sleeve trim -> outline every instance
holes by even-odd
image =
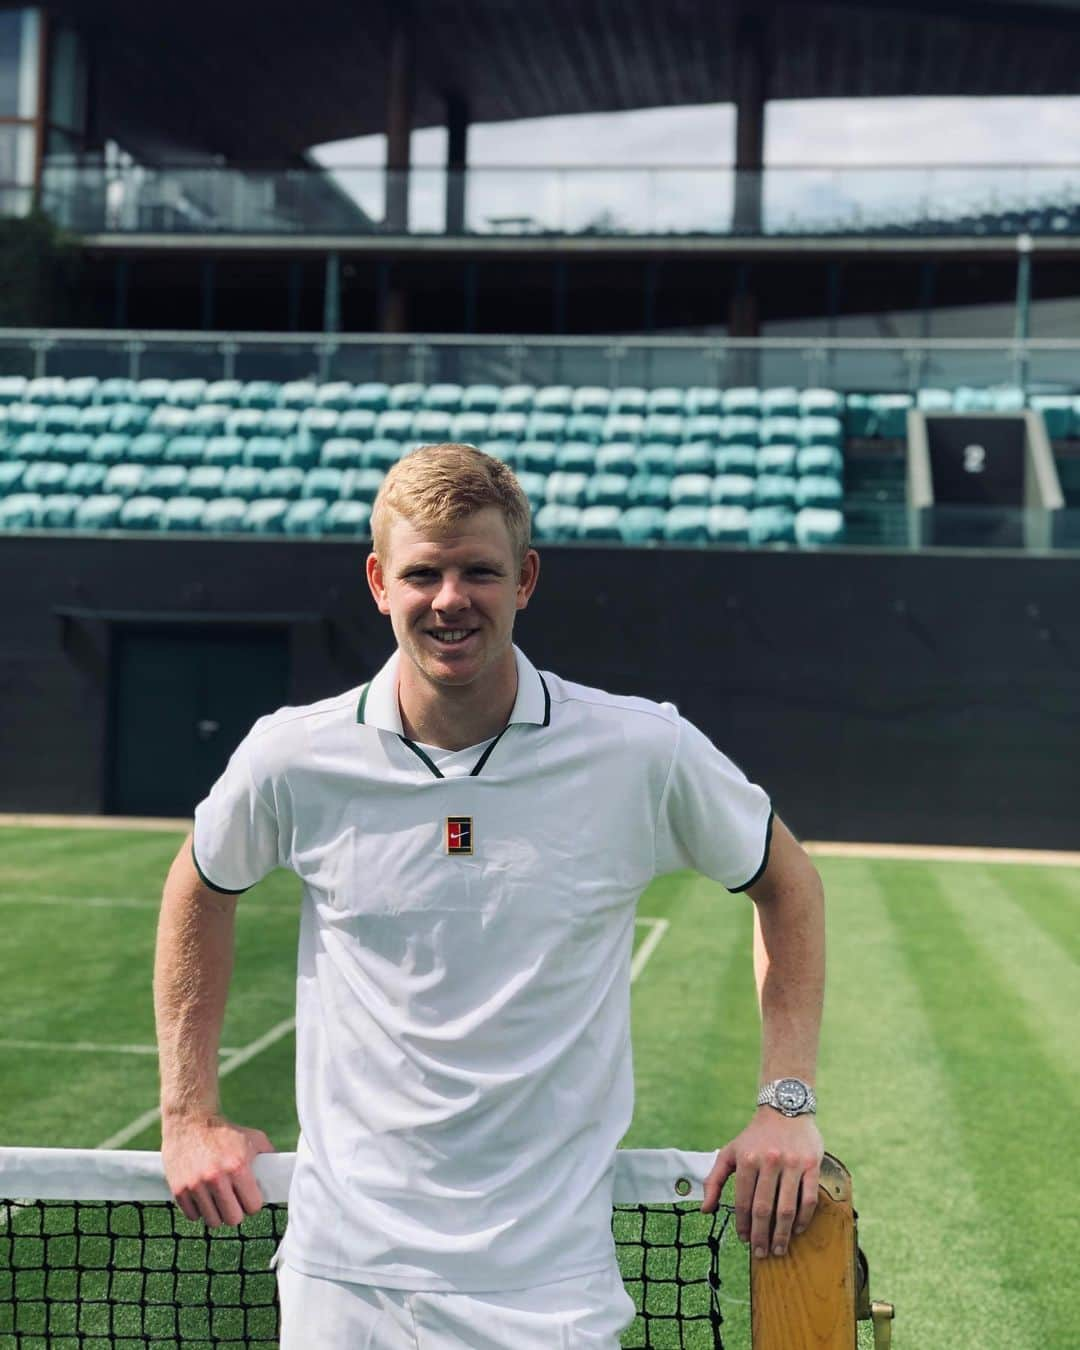
[[[760,865],[751,878],[740,886],[727,888],[732,893],[738,893],[745,892],[759,880],[767,868],[771,845],[771,840],[774,818],[774,811],[770,808],[765,835],[764,854]]]
[[[201,867],[195,854],[194,845],[192,845],[192,859],[199,876],[203,883],[208,887],[216,892],[228,895],[238,895],[244,893],[252,887],[247,887],[236,889],[225,888],[215,883],[208,878]]]

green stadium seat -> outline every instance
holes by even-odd
[[[650,412],[646,417],[643,430],[642,439],[645,443],[673,443],[681,441],[684,436],[684,419],[681,414],[677,414]]]
[[[488,439],[490,416],[487,412],[470,412],[459,412],[453,417],[449,435],[450,441],[478,446]]]
[[[1011,413],[1022,412],[1026,406],[1026,401],[1023,389],[1013,386],[1001,386],[987,391],[990,396],[990,410],[999,413]]]
[[[329,439],[343,438],[359,441],[369,441],[375,436],[377,423],[379,414],[370,409],[355,408],[339,414],[335,436]]]
[[[118,523],[124,529],[146,531],[159,529],[165,504],[161,498],[144,495],[140,495],[126,500],[121,508]]]
[[[714,543],[727,544],[748,542],[750,535],[750,513],[745,506],[738,505],[714,505],[708,509],[706,521],[709,539]]]
[[[104,495],[117,496],[124,500],[140,495],[148,469],[139,463],[123,463],[114,465],[108,469],[103,485]]]
[[[707,506],[712,498],[713,480],[708,474],[678,474],[670,480],[670,499],[672,506]]]
[[[296,380],[283,383],[279,391],[278,404],[280,410],[291,410],[299,412],[315,405],[318,390],[316,385],[313,381],[305,380]]]
[[[93,435],[77,432],[68,432],[57,435],[53,445],[50,458],[55,461],[70,464],[83,461],[89,458],[94,439]]]
[[[807,507],[796,514],[794,527],[796,542],[803,547],[842,544],[844,533],[844,518],[840,510],[818,509]]]
[[[207,381],[199,378],[189,378],[173,381],[167,395],[167,401],[172,405],[193,410],[197,408],[206,401]]]
[[[525,470],[516,471],[516,477],[523,493],[529,502],[531,510],[534,514],[545,503],[548,478],[544,473]]]
[[[535,412],[568,414],[572,411],[573,389],[566,385],[553,385],[538,388],[535,393],[532,406]]]
[[[337,499],[342,493],[344,476],[341,470],[330,468],[313,468],[308,471],[303,480],[301,496],[305,499],[321,499],[327,501]],[[264,490],[269,494],[269,482]]]
[[[42,410],[39,406],[28,403],[21,403],[8,405],[6,421],[9,434],[16,435],[38,431],[40,425]]]
[[[148,428],[152,411],[148,406],[142,406],[134,404],[119,404],[114,406],[110,425],[110,429],[114,432],[131,436],[139,434]]]
[[[500,411],[491,416],[489,424],[489,434],[494,441],[519,441],[524,439],[528,421],[527,413],[519,411]]]
[[[411,439],[419,443],[431,444],[444,443],[450,439],[453,422],[453,416],[449,411],[425,408],[415,414],[412,422]]]
[[[363,440],[343,437],[336,437],[324,443],[320,453],[320,466],[342,470],[363,467],[367,464],[367,451]]]
[[[342,482],[341,495],[346,498],[367,504],[373,503],[385,476],[379,469],[371,467],[363,467],[358,469],[345,471]]]
[[[781,506],[789,508],[793,507],[796,495],[797,480],[793,476],[778,474],[759,474],[755,482],[757,506]]]
[[[224,496],[225,467],[218,464],[202,464],[188,470],[186,490],[188,496],[203,499],[209,499]]]
[[[686,390],[684,397],[684,409],[685,415],[690,417],[702,415],[720,415],[723,411],[723,393],[719,390],[714,388],[698,386],[692,386]]]
[[[249,502],[243,498],[229,497],[221,497],[207,502],[203,511],[202,527],[205,532],[220,533],[242,533]]]
[[[39,461],[51,459],[55,435],[39,432],[24,432],[17,436],[14,445],[14,456],[25,461]]]
[[[415,412],[421,405],[426,385],[414,381],[397,383],[390,387],[388,397],[388,409],[393,410]]]
[[[14,457],[15,439],[0,427],[0,462]]]
[[[130,462],[144,464],[157,464],[165,461],[167,448],[170,443],[164,434],[159,432],[146,432],[134,435],[128,443],[126,458]],[[183,441],[184,437],[177,437],[176,440]]]
[[[582,510],[578,524],[578,537],[585,540],[609,540],[622,542],[623,537],[620,526],[621,514],[619,507],[613,505],[593,504]]]
[[[610,407],[611,391],[605,387],[597,386],[582,386],[574,389],[571,401],[571,413],[586,413],[598,415],[602,417],[607,415]]]
[[[755,476],[757,471],[757,449],[750,445],[731,444],[718,448],[715,453],[715,472],[720,475],[731,474]]]
[[[587,412],[571,413],[567,421],[565,431],[565,439],[572,441],[582,441],[597,444],[602,439],[605,423],[605,417],[599,413]]]
[[[263,417],[266,409],[250,407],[241,407],[230,412],[227,417],[225,434],[235,437],[250,438],[261,434]]]
[[[80,432],[94,436],[110,431],[114,411],[110,405],[93,405],[82,408],[79,415],[78,428]]]
[[[258,534],[284,534],[286,517],[290,507],[290,501],[278,498],[261,498],[250,503],[244,516],[243,531]]]
[[[652,443],[640,447],[635,454],[639,473],[672,476],[675,471],[675,457],[678,446],[660,443]]]
[[[159,378],[147,378],[136,381],[132,402],[153,408],[166,402],[171,386],[170,380]]]
[[[519,447],[518,466],[523,470],[546,475],[556,469],[557,447],[555,441],[524,440]]]
[[[799,450],[796,459],[796,470],[799,475],[823,475],[841,478],[843,473],[843,457],[840,450],[832,446],[809,445]]]
[[[369,381],[355,385],[352,391],[350,403],[351,409],[371,412],[377,414],[387,409],[389,405],[389,387],[386,383]]]
[[[62,377],[38,377],[30,380],[26,389],[26,402],[42,405],[51,405],[63,403],[65,392],[65,382]]]
[[[771,444],[761,446],[756,455],[756,474],[778,474],[792,477],[796,471],[797,447],[792,444]]]
[[[670,476],[648,473],[643,473],[630,480],[629,501],[631,506],[662,508],[666,511],[670,501]]]
[[[870,429],[866,434],[871,437],[892,438],[905,438],[907,434],[907,411],[914,406],[914,398],[909,394],[878,394],[870,396],[868,408],[870,416]]]
[[[341,413],[352,409],[353,387],[350,383],[343,381],[336,381],[316,386],[315,407],[334,411]]]
[[[832,416],[804,416],[799,423],[798,441],[803,445],[831,445],[838,449],[842,447],[844,439],[843,424],[839,418]]]
[[[275,381],[256,380],[245,383],[242,387],[238,404],[239,409],[254,411],[262,411],[279,405],[280,385]]]
[[[677,475],[692,474],[701,474],[712,475],[716,468],[716,452],[708,442],[694,442],[678,447],[674,455],[673,473]]]
[[[221,405],[201,405],[191,411],[186,434],[208,437],[226,434],[228,419],[231,409]]]
[[[182,465],[191,468],[204,462],[209,442],[203,436],[185,435],[171,439],[165,447],[164,456],[165,463]]]
[[[209,405],[216,405],[226,407],[238,407],[242,402],[244,386],[240,381],[233,379],[227,379],[210,382],[207,386],[204,397],[204,402]]]
[[[202,522],[206,504],[201,496],[184,496],[165,501],[159,523],[159,528],[164,531],[200,532],[202,528]]]
[[[371,508],[365,503],[359,501],[339,500],[331,503],[327,510],[323,525],[323,534],[359,537],[370,537]]]
[[[366,444],[366,462],[367,466],[380,471],[384,474],[401,458],[404,451],[403,446],[395,440],[375,439]]]
[[[637,386],[621,386],[612,391],[609,407],[609,415],[636,415],[644,419],[648,405],[648,394],[644,388]]]
[[[284,437],[261,435],[247,440],[244,448],[243,461],[246,466],[265,469],[287,466],[293,462],[295,455],[293,448]]]
[[[502,412],[520,412],[527,413],[532,410],[537,391],[535,386],[527,384],[515,384],[503,388],[500,394],[497,411]]]
[[[176,464],[166,464],[149,468],[143,481],[142,491],[147,495],[158,497],[164,500],[186,495],[186,488],[188,472],[183,466]]]
[[[19,490],[27,466],[25,462],[18,460],[9,460],[0,462],[0,498]]]
[[[115,405],[130,404],[135,401],[135,382],[129,379],[120,377],[111,377],[100,381],[96,396],[98,404]]]
[[[118,463],[125,461],[130,447],[131,438],[121,433],[105,433],[94,438],[88,457],[91,462],[103,465]]]
[[[1029,403],[1032,410],[1042,415],[1048,436],[1053,440],[1068,438],[1073,432],[1073,400],[1072,396],[1056,395],[1035,395],[1030,396]]]
[[[281,407],[266,410],[262,413],[258,430],[255,436],[264,437],[290,438],[297,436],[301,423],[301,410],[295,407]]]
[[[721,443],[729,445],[751,445],[756,447],[761,443],[759,419],[742,415],[725,415],[722,420],[721,435]],[[694,434],[693,439],[705,439]]]
[[[755,507],[750,513],[750,542],[756,545],[795,542],[794,513],[789,507],[778,505],[766,505]]]
[[[953,390],[941,388],[921,388],[916,395],[916,406],[918,410],[930,413],[948,413],[953,411]]]
[[[0,376],[0,405],[6,405],[24,402],[25,400],[28,381],[25,376]]]
[[[800,392],[792,387],[772,387],[761,391],[760,402],[760,415],[762,419],[778,417],[798,417],[800,413]]]
[[[728,473],[718,475],[712,480],[711,503],[717,505],[734,505],[750,508],[756,503],[756,479],[748,475]]]
[[[826,388],[809,388],[801,391],[799,398],[799,412],[802,417],[817,416],[834,417],[843,420],[845,413],[844,397],[839,391]]]
[[[871,408],[871,397],[863,393],[849,393],[846,397],[843,419],[847,435],[856,438],[868,438],[876,434],[876,421]]]
[[[599,472],[589,478],[586,489],[585,499],[587,506],[609,506],[621,509],[629,505],[631,476],[621,474]]]
[[[226,468],[242,464],[244,456],[245,442],[242,437],[227,435],[209,438],[204,444],[203,459],[204,464],[220,466]]]
[[[640,544],[664,538],[666,511],[659,506],[631,506],[622,512],[619,521],[619,528],[623,541],[628,544]]]
[[[646,401],[646,409],[647,415],[675,415],[683,417],[685,409],[685,393],[683,389],[672,387],[661,387],[648,391]]]
[[[329,505],[327,499],[309,498],[291,504],[286,514],[284,526],[286,535],[318,535],[322,533],[322,527]]]
[[[52,529],[70,529],[74,527],[75,514],[83,499],[77,495],[61,493],[43,496],[37,518],[38,527]]]
[[[580,473],[556,471],[548,476],[546,487],[546,498],[549,504],[580,507],[585,504],[586,494],[590,480],[590,476]]]
[[[640,453],[634,445],[628,442],[615,442],[598,447],[594,461],[595,471],[604,474],[612,473],[629,476],[635,475],[641,467]]]
[[[22,481],[22,491],[28,493],[37,493],[41,496],[65,492],[69,470],[67,466],[53,462],[41,461],[27,465]]]
[[[762,418],[759,424],[759,437],[761,446],[773,444],[793,444],[799,440],[800,430],[800,423],[799,418],[785,415]]]
[[[378,415],[375,427],[375,438],[382,440],[406,441],[410,438],[415,414],[409,409],[391,408]]]
[[[479,447],[483,453],[512,467],[517,467],[519,456],[519,445],[511,440],[489,440]]]
[[[755,387],[736,387],[723,391],[720,400],[720,405],[723,415],[749,416],[757,420],[761,415],[761,391]]]
[[[263,487],[265,479],[265,470],[245,465],[235,465],[226,470],[223,488],[226,497],[250,501],[264,496]]]
[[[20,530],[36,528],[42,500],[39,494],[20,492],[0,499],[0,530]]]
[[[596,446],[583,441],[569,441],[559,446],[556,455],[556,469],[569,472],[582,472],[590,475],[595,469],[598,450]]]
[[[461,385],[456,383],[445,382],[429,384],[422,397],[421,404],[422,409],[437,411],[452,414],[460,411],[464,392]]]
[[[65,405],[44,406],[43,412],[38,428],[43,432],[56,434],[77,431],[81,415],[81,409],[73,406]]]
[[[102,531],[117,528],[121,509],[124,503],[124,498],[116,494],[99,493],[91,495],[83,499],[75,514],[74,525],[76,529],[92,531]]]
[[[643,414],[636,412],[611,414],[604,420],[601,437],[604,443],[627,441],[637,444],[643,437],[645,421]]]
[[[664,529],[664,538],[670,541],[701,543],[707,542],[709,538],[708,527],[708,512],[704,506],[684,504],[678,504],[671,507],[666,514]]]
[[[295,441],[295,445],[299,458],[309,465],[316,463],[323,444],[337,435],[341,415],[334,410],[322,408],[309,408],[301,414]]]
[[[497,386],[490,384],[475,384],[466,387],[463,392],[462,403],[462,411],[467,413],[490,414],[498,410],[500,403],[500,391]]]
[[[337,480],[340,485],[342,471],[338,469],[309,470],[307,476],[302,468],[294,466],[281,466],[267,469],[263,486],[263,493],[268,497],[291,500],[299,498],[305,490],[306,479],[312,473],[323,472],[337,475]]]
[[[545,542],[568,540],[576,537],[582,509],[577,506],[550,501],[538,510],[533,522],[534,533],[538,541]]]
[[[843,489],[836,477],[826,476],[808,475],[797,480],[795,503],[797,508],[817,508],[838,509],[843,501]]]
[[[565,438],[567,414],[560,412],[534,411],[528,418],[526,426],[526,440],[561,441]]]

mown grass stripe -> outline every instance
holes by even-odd
[[[1014,877],[1007,878],[1009,895],[1014,904],[1023,910],[1031,921],[1075,963],[1080,964],[1080,868],[1071,871],[1024,868],[1016,870]]]

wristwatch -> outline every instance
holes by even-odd
[[[795,1117],[806,1114],[816,1113],[817,1103],[813,1089],[801,1079],[789,1077],[775,1080],[762,1087],[757,1098],[757,1106],[768,1105],[787,1117]]]

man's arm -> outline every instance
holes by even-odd
[[[755,905],[754,964],[762,1021],[761,1084],[783,1077],[797,1077],[814,1084],[824,989],[825,952],[823,887],[811,860],[780,820],[775,819],[767,870],[748,892]],[[744,1131],[721,1151],[705,1185],[704,1212],[715,1211],[722,1187],[733,1171],[736,1177],[735,1202],[737,1232],[743,1241],[750,1241],[755,1255],[785,1254],[792,1230],[802,1232],[814,1213],[823,1145],[813,1114],[788,1119],[770,1106],[759,1107]]]
[[[203,1218],[209,1225],[233,1224],[262,1207],[262,1197],[249,1164],[258,1153],[274,1150],[264,1133],[230,1123],[220,1115],[217,1065],[219,1044],[233,962],[235,898],[205,885],[194,866],[190,834],[175,857],[165,884],[159,920],[154,973],[154,996],[161,1081],[162,1155],[167,1180],[180,1208],[188,1219]]]

